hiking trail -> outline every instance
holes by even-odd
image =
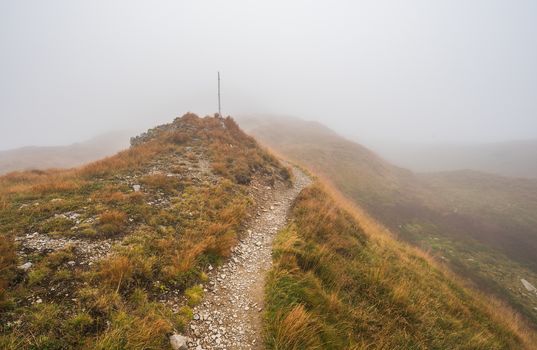
[[[263,349],[263,321],[265,276],[272,264],[272,243],[276,233],[286,225],[290,206],[301,190],[311,182],[310,178],[299,169],[294,166],[293,170],[294,180],[292,186],[283,188],[273,188],[269,191],[256,216],[246,225],[246,232],[232,252],[231,256],[226,263],[209,271],[209,281],[204,285],[205,295],[202,303],[193,309],[194,316],[186,335],[190,338],[190,348],[198,350],[223,349]]]

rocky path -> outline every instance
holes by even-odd
[[[283,189],[273,190],[268,199],[263,205],[256,218],[250,224],[245,236],[235,248],[229,261],[224,265],[210,272],[209,281],[206,285],[206,294],[202,303],[194,309],[194,318],[189,328],[190,348],[199,350],[220,349],[263,349],[262,332],[262,319],[264,304],[264,283],[265,275],[271,264],[272,241],[276,233],[286,224],[288,211],[293,201],[302,189],[310,183],[310,178],[298,169],[294,168],[294,183],[292,187]]]

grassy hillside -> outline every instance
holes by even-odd
[[[258,147],[255,141],[243,133],[231,119],[202,118],[189,114],[169,124],[156,128],[133,140],[133,147],[112,157],[72,170],[19,172],[0,177],[0,349],[157,349],[169,347],[167,335],[175,329],[181,331],[192,315],[191,307],[200,301],[203,291],[199,286],[209,265],[218,265],[230,252],[241,233],[242,224],[256,207],[255,184],[266,186],[289,181],[289,173],[276,159]]]
[[[35,146],[19,148],[10,150],[0,151],[0,175],[14,171],[20,171],[38,169],[63,168],[68,168],[77,166],[109,156],[127,148],[131,134],[126,131],[119,131],[104,134],[87,141],[66,146],[35,147]]]
[[[423,254],[398,242],[385,234],[379,227],[360,220],[361,213],[345,209],[328,194],[322,186],[316,184],[302,192],[292,210],[292,222],[278,235],[273,254],[274,264],[267,283],[267,324],[266,341],[270,349],[517,349],[532,348],[530,335],[520,328],[519,322],[511,314],[489,300],[469,291],[440,269]]]
[[[481,173],[469,172],[443,173],[421,175],[393,166],[364,147],[344,139],[320,124],[287,118],[262,119],[241,119],[241,125],[273,150],[306,167],[330,182],[339,190],[402,238],[423,248],[464,276],[469,278],[484,291],[490,292],[508,301],[537,326],[537,294],[526,291],[520,280],[523,278],[537,285],[537,186],[537,181],[504,178]]]

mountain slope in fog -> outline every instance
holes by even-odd
[[[268,349],[532,349],[533,336],[509,310],[468,288],[423,253],[394,239],[368,217],[361,217],[344,201],[335,199],[320,182],[307,186],[298,197],[298,171],[292,181],[290,170],[239,128],[232,118],[204,117],[188,114],[133,138],[129,149],[102,160],[74,169],[18,172],[0,176],[0,349],[155,349],[186,348],[173,345],[187,334],[194,346],[213,349],[232,342],[235,349],[265,342]],[[278,223],[289,223],[278,233],[274,243],[270,237],[278,231]],[[265,267],[272,267],[262,288]],[[236,298],[222,297],[232,288]],[[202,323],[219,333],[201,328]],[[270,263],[272,242],[274,265]]]
[[[384,157],[393,163],[421,172],[448,171],[470,169],[507,176],[518,177],[537,178],[537,139],[496,143],[478,144],[441,144],[437,145],[417,144],[405,144],[375,143],[374,148]]]
[[[261,141],[283,155],[303,165],[332,182],[337,188],[406,240],[432,251],[440,260],[448,262],[453,269],[470,278],[481,288],[501,296],[537,323],[537,314],[533,308],[537,305],[537,295],[529,295],[520,282],[520,278],[524,278],[537,285],[537,197],[537,180],[513,179],[471,171],[443,172],[432,174],[419,174],[394,166],[363,146],[345,139],[318,123],[286,118],[263,119],[243,118],[240,124]]]
[[[129,147],[129,138],[133,131],[117,131],[111,132],[98,136],[87,141],[64,146],[49,146],[45,147],[31,146],[4,151],[0,151],[0,174],[21,170],[59,168],[67,168],[81,165],[113,154]]]

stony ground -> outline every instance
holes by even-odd
[[[309,184],[311,179],[297,168],[294,168],[294,182],[292,187],[274,189],[265,193],[264,204],[249,225],[245,235],[234,249],[231,257],[225,265],[212,269],[209,274],[209,280],[205,286],[206,295],[203,302],[194,309],[194,318],[190,325],[189,334],[189,346],[193,349],[263,349],[262,334],[262,317],[264,293],[264,277],[271,264],[272,241],[277,231],[283,227],[287,220],[287,214],[291,204],[301,190]]]

